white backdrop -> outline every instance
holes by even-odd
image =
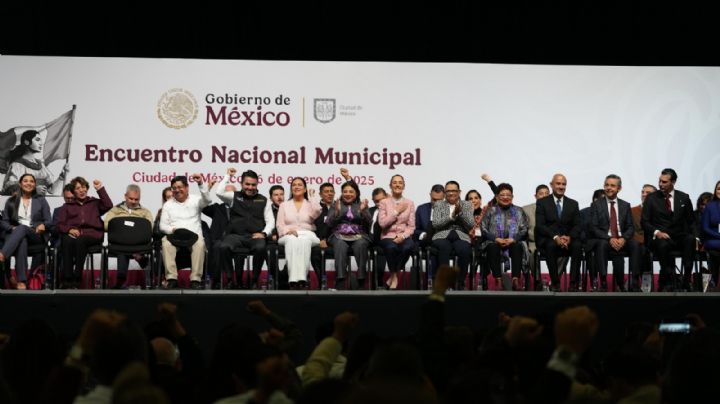
[[[514,185],[517,205],[531,203],[535,185],[548,182],[555,171],[567,174],[569,195],[587,207],[593,190],[601,187],[605,174],[616,173],[623,178],[624,189],[620,196],[636,205],[642,183],[656,184],[660,169],[673,166],[680,176],[676,187],[695,197],[712,188],[720,176],[720,67],[616,67],[398,63],[242,61],[1,56],[0,67],[0,132],[18,126],[36,126],[50,121],[77,104],[70,159],[71,175],[103,180],[114,203],[121,201],[125,185],[148,175],[197,172],[222,176],[228,167],[255,170],[263,176],[260,192],[267,193],[271,176],[281,176],[287,189],[287,176],[336,177],[341,165],[360,178],[363,197],[378,185],[386,187],[393,172],[406,177],[407,194],[419,204],[426,201],[430,185],[455,179],[464,191],[477,188],[486,200],[491,191],[479,177],[488,172],[497,183],[506,181]],[[286,126],[221,125],[208,118],[208,106],[216,116],[224,105],[209,102],[209,95],[225,96],[268,97],[271,105],[262,105],[262,114],[272,112],[278,120],[288,117]],[[100,154],[92,146],[102,149],[198,150],[203,157],[196,163],[98,161]],[[212,146],[234,150],[292,151],[305,147],[305,164],[278,164],[213,162]],[[406,153],[421,157],[410,165],[337,164],[317,159],[316,147],[324,154],[331,146],[336,151]],[[195,101],[165,110],[166,120],[197,112],[197,118],[184,129],[169,128],[159,117],[159,104],[164,95],[191,94]],[[144,204],[154,212],[160,207],[160,191],[168,182],[152,182],[141,182]],[[319,122],[314,113],[314,99],[333,99],[336,113],[330,123]],[[256,118],[257,105],[227,104],[226,118],[235,106]],[[52,168],[57,175],[63,162],[56,162]],[[49,198],[53,207],[61,203],[61,198]],[[328,121],[330,112],[317,117]]]

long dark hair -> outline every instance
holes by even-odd
[[[16,190],[8,199],[6,203],[8,204],[8,211],[10,222],[16,224],[20,222],[18,220],[19,216],[19,208],[22,198],[22,190],[20,185],[25,177],[31,177],[34,181],[35,179],[34,175],[27,173],[21,176],[15,186]],[[31,194],[31,198],[38,194],[36,187]]]
[[[716,191],[719,185],[720,185],[720,181],[718,181],[715,186],[712,193],[712,200],[720,200],[720,198],[717,197],[717,191]]]
[[[35,136],[39,135],[39,132],[35,130],[28,130],[23,132],[20,139],[20,144],[10,151],[8,158],[8,161],[11,162],[15,161],[22,157],[29,150],[29,146],[24,142],[31,142]]]
[[[301,180],[305,188],[304,196],[303,194],[305,200],[308,200],[307,186],[306,182],[303,177],[294,177],[291,182],[290,185],[290,196],[288,199],[288,200],[292,200],[293,199],[292,190],[292,183],[296,180]]]
[[[482,196],[481,195],[477,190],[473,189],[469,191],[468,191],[465,196],[465,201],[469,201],[470,199],[471,194],[476,193],[481,200],[482,200]],[[483,210],[482,204],[479,208],[473,210],[473,215],[476,216],[482,214]]]

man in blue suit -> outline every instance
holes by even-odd
[[[423,248],[429,246],[432,240],[432,231],[431,220],[432,208],[435,203],[445,198],[444,187],[440,184],[436,184],[432,186],[430,193],[430,202],[422,204],[417,207],[415,212],[416,218],[415,222],[416,226],[413,236],[413,238],[417,245]],[[430,279],[434,274],[434,270],[437,266],[436,257],[431,257],[429,268],[427,268],[428,274]]]
[[[564,175],[558,173],[553,176],[550,185],[553,194],[536,201],[536,218],[535,237],[537,247],[545,256],[552,283],[551,287],[553,291],[560,291],[560,286],[557,261],[558,256],[571,256],[570,291],[578,291],[580,261],[582,256],[582,245],[580,237],[581,228],[578,202],[564,195],[568,181]]]

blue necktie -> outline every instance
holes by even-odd
[[[562,211],[562,206],[559,198],[558,200],[557,198],[556,205],[558,217],[559,218],[561,217]]]

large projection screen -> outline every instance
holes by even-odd
[[[514,185],[516,205],[531,204],[536,184],[548,183],[555,172],[563,172],[568,180],[567,195],[586,205],[607,174],[616,173],[624,179],[621,197],[637,205],[642,184],[656,184],[660,170],[671,166],[680,174],[676,187],[696,198],[702,191],[711,191],[720,174],[720,67],[653,67],[329,62],[253,61],[39,57],[0,56],[0,127],[6,152],[10,131],[46,125],[74,108],[69,158],[70,175],[103,180],[114,203],[120,202],[126,185],[135,182],[143,188],[142,203],[155,212],[160,206],[160,194],[172,174],[200,172],[207,177],[222,177],[229,166],[262,174],[261,193],[277,182],[287,187],[290,176],[307,176],[312,188],[327,180],[339,184],[339,167],[347,167],[358,180],[364,198],[377,186],[387,187],[391,175],[398,172],[406,178],[406,194],[418,204],[427,201],[431,185],[453,179],[459,182],[463,191],[478,189],[486,202],[491,192],[480,176],[488,172],[495,181]],[[48,165],[57,176],[66,160],[58,159]],[[51,205],[58,206],[62,198],[50,198]]]

